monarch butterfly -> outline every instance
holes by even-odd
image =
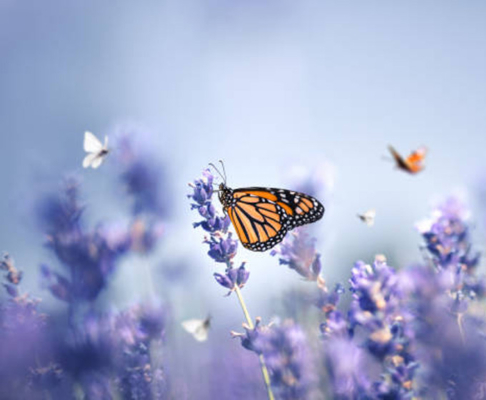
[[[299,226],[312,223],[322,218],[326,209],[318,200],[306,194],[290,190],[258,187],[232,189],[226,186],[226,174],[224,170],[224,165],[221,161],[224,173],[224,177],[214,165],[210,164],[219,174],[223,179],[223,183],[219,184],[218,196],[225,212],[229,217],[243,246],[251,251],[267,251],[282,241],[288,231]]]
[[[427,151],[426,147],[422,147],[412,152],[407,158],[403,158],[391,145],[388,148],[393,157],[397,167],[402,170],[411,174],[416,174],[424,169],[424,161]]]

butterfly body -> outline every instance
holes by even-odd
[[[316,199],[308,195],[299,192],[282,189],[255,187],[232,189],[222,183],[219,188],[219,198],[225,212],[229,216],[241,242],[245,248],[254,251],[266,251],[282,241],[288,231],[296,227],[314,222],[322,218],[325,211],[324,206]]]

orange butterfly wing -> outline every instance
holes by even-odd
[[[301,193],[280,189],[262,188],[254,187],[238,189],[232,191],[234,202],[225,208],[241,242],[245,248],[255,251],[266,251],[282,241],[288,231],[298,226],[314,222],[322,218],[325,210],[321,203],[312,197]]]
[[[407,157],[406,161],[410,168],[410,172],[415,173],[419,172],[420,171],[424,168],[423,162],[425,158],[427,150],[424,148],[420,148],[413,152]]]

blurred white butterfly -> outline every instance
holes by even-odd
[[[377,212],[373,209],[371,209],[362,214],[358,214],[358,217],[368,226],[373,226],[374,224],[376,213]]]
[[[88,153],[85,157],[83,161],[83,167],[87,168],[91,166],[94,169],[98,168],[102,163],[109,152],[108,145],[108,138],[106,135],[104,144],[92,133],[86,130],[84,138],[84,150]]]
[[[209,315],[206,319],[190,319],[182,322],[181,324],[184,329],[194,337],[194,339],[200,342],[203,342],[207,340],[210,326],[210,322],[211,318]]]

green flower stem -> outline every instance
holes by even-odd
[[[271,387],[270,378],[269,374],[264,358],[263,354],[259,354],[259,360],[263,378],[266,386],[268,398],[270,400],[275,400]],[[245,316],[246,322],[250,329],[254,329],[254,325],[247,308],[241,293],[240,289],[236,283],[234,287],[234,291],[237,296],[242,309]]]

